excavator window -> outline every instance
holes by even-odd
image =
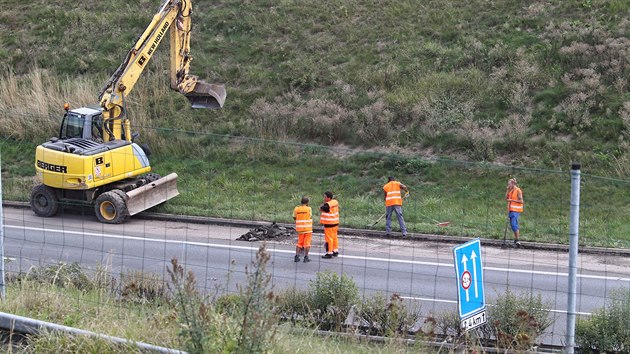
[[[100,115],[92,118],[91,131],[91,139],[97,142],[103,142],[103,122],[102,115]]]
[[[83,130],[84,118],[83,116],[71,113],[67,113],[64,118],[64,120],[61,127],[60,136],[62,139],[73,138],[83,138]]]

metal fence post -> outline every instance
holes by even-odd
[[[1,154],[0,157],[0,300],[4,302],[5,300],[5,270],[4,263],[5,265],[4,244],[4,228],[3,207],[2,180],[1,175],[2,177],[1,164]]]
[[[571,191],[569,237],[569,259],[567,303],[567,318],[566,345],[565,349],[567,354],[573,354],[575,347],[576,304],[577,280],[577,265],[578,251],[579,229],[580,184],[580,164],[572,164],[571,169]]]

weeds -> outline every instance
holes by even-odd
[[[342,330],[345,322],[351,310],[358,302],[358,289],[354,281],[345,274],[340,275],[328,271],[326,272],[318,272],[315,280],[311,281],[309,288],[311,296],[310,299],[310,304],[315,322],[319,325],[321,329],[328,330],[338,331]]]
[[[246,272],[248,281],[247,285],[241,289],[240,295],[220,297],[214,307],[198,292],[195,277],[191,271],[186,272],[175,257],[171,262],[172,268],[167,269],[171,281],[170,286],[174,296],[173,304],[180,327],[179,335],[186,350],[190,353],[226,352],[264,353],[269,351],[276,330],[277,316],[273,311],[274,295],[268,288],[270,277],[266,270],[266,264],[270,258],[263,245],[258,251],[256,260]]]
[[[363,301],[359,308],[359,316],[367,325],[367,331],[369,335],[386,336],[393,337],[406,335],[409,331],[416,323],[420,317],[419,309],[409,310],[398,294],[393,294],[388,302],[382,294],[378,293]]]
[[[487,341],[494,339],[498,348],[513,350],[528,350],[535,344],[537,340],[553,322],[549,317],[549,305],[543,302],[541,294],[535,296],[529,293],[515,294],[509,289],[506,289],[505,293],[500,298],[498,296],[496,305],[488,309],[488,322],[485,326],[481,328],[482,337]]]
[[[610,304],[596,312],[588,318],[578,318],[575,331],[575,343],[585,352],[598,352],[617,353],[628,352],[630,349],[630,327],[628,324],[628,319],[630,315],[630,291],[627,289],[620,289],[612,293]]]
[[[266,246],[263,242],[256,255],[256,259],[251,268],[246,269],[246,273],[248,278],[248,283],[246,288],[241,290],[241,297],[244,299],[242,307],[240,333],[238,340],[238,351],[249,353],[263,353],[268,351],[276,331],[277,317],[273,310],[275,299],[274,294],[268,288],[271,277],[266,270],[266,265],[270,257],[266,250]]]

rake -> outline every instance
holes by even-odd
[[[431,218],[423,214],[419,213],[417,213],[421,216],[430,221],[431,221],[437,225],[435,226],[444,227],[450,225],[450,222],[448,221],[443,221],[441,222]]]

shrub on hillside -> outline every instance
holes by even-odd
[[[521,294],[515,294],[508,288],[503,295],[498,298],[495,306],[489,308],[488,313],[488,322],[485,326],[481,328],[482,336],[486,341],[495,340],[497,347],[510,350],[528,350],[534,345],[536,341],[553,322],[549,317],[549,305],[544,303],[540,294],[536,296],[532,294],[525,292]]]
[[[112,282],[113,292],[118,295],[120,300],[137,303],[168,303],[171,299],[168,289],[165,283],[158,274],[152,273],[146,273],[138,271],[131,271],[121,274],[119,283]]]
[[[49,284],[64,288],[71,288],[86,291],[93,289],[95,285],[78,263],[68,263],[60,262],[43,267],[33,267],[26,273],[20,273],[14,276],[8,276],[7,282],[15,281],[18,282],[32,281],[43,284]]]
[[[256,353],[267,352],[275,334],[277,315],[272,311],[274,303],[274,296],[268,288],[270,278],[265,267],[270,257],[263,244],[258,251],[255,262],[246,269],[247,283],[238,296],[228,296],[220,298],[214,307],[197,290],[196,280],[192,271],[185,272],[184,268],[179,264],[175,257],[172,261],[172,268],[167,269],[171,281],[169,285],[173,292],[174,299],[172,303],[179,325],[179,333],[184,349],[190,353]]]
[[[583,352],[589,352],[626,353],[630,351],[630,289],[624,289],[613,292],[609,306],[596,311],[590,318],[578,319],[575,332],[575,340],[577,344]]]
[[[367,326],[367,333],[371,335],[386,336],[394,336],[407,333],[419,319],[419,312],[415,308],[412,312],[407,307],[401,297],[397,294],[393,294],[388,302],[382,293],[377,293],[365,300],[359,307],[358,314]]]
[[[326,272],[318,272],[315,280],[311,281],[310,286],[310,295],[309,304],[313,312],[314,319],[319,325],[321,329],[328,330],[341,330],[351,310],[359,301],[358,292],[358,288],[352,279],[344,274],[340,276],[335,273],[328,271]]]
[[[292,287],[278,294],[277,305],[275,309],[276,313],[283,319],[293,323],[307,321],[311,320],[311,311],[309,305],[310,294],[305,290],[303,290]]]

